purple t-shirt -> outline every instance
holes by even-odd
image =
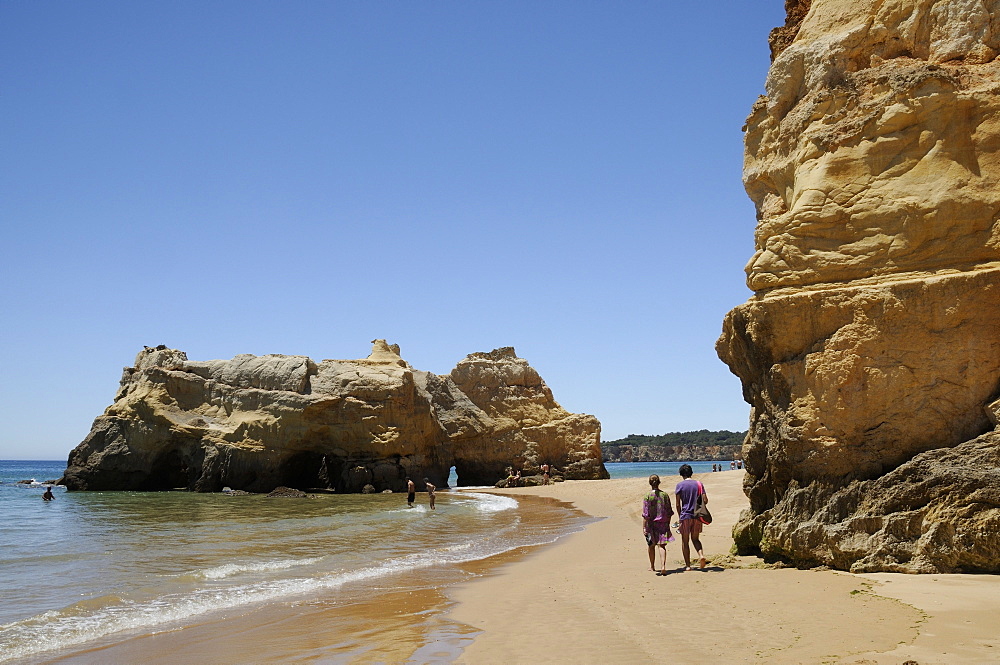
[[[679,520],[694,519],[694,511],[697,505],[697,498],[700,492],[698,481],[689,478],[680,482],[676,485],[675,492],[681,499],[681,508]]]

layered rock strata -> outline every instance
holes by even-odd
[[[114,403],[96,420],[89,435],[71,454],[62,483],[75,490],[155,490],[177,488],[216,492],[224,487],[264,493],[278,486],[331,489],[340,492],[404,490],[407,477],[445,487],[451,466],[456,468],[459,485],[493,485],[512,464],[531,472],[544,463],[556,464],[570,479],[607,478],[600,452],[600,423],[592,416],[568,413],[557,404],[541,377],[510,348],[469,355],[448,377],[415,370],[399,356],[399,347],[377,339],[367,360],[312,360],[303,356],[237,356],[231,360],[190,361],[183,352],[163,347],[147,348],[138,354],[134,366],[125,369]]]
[[[754,105],[746,125],[745,185],[757,208],[756,252],[746,267],[752,299],[728,314],[716,349],[743,383],[744,398],[752,405],[750,428],[744,447],[750,508],[734,529],[740,551],[859,571],[887,570],[909,572],[1000,571],[1000,460],[995,403],[1000,392],[1000,90],[1000,0],[790,0],[788,29],[782,32],[766,85],[767,94]]]

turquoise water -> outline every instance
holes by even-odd
[[[587,520],[574,510],[553,504],[540,519],[529,519],[514,498],[466,492],[438,492],[437,510],[429,511],[424,493],[418,493],[416,508],[406,507],[405,495],[320,495],[306,500],[180,492],[68,492],[57,486],[54,501],[42,502],[43,481],[60,478],[64,462],[0,462],[0,585],[8,602],[0,603],[0,661],[39,662],[81,649],[184,626],[190,621],[264,605],[312,598],[318,595],[344,605],[371,599],[373,593],[394,593],[424,584],[445,585],[466,579],[460,565],[519,548],[551,542],[561,535],[582,528]],[[359,648],[349,634],[335,637],[346,651]],[[422,576],[404,574],[417,570],[428,572]]]
[[[723,465],[724,470],[728,471],[730,467],[730,461],[721,461],[676,462],[650,462],[628,463],[606,463],[605,465],[612,479],[627,478],[644,478],[655,473],[664,479],[675,476],[679,477],[678,469],[684,463],[691,465],[693,473],[697,474],[712,472],[712,464],[718,464]]]

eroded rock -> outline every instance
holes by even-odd
[[[756,252],[746,267],[753,299],[728,314],[716,349],[742,381],[745,399],[752,405],[750,430],[743,450],[751,508],[735,529],[740,551],[858,570],[941,571],[1000,571],[996,522],[1000,513],[1000,481],[995,462],[997,401],[1000,391],[1000,69],[1000,2],[815,0],[789,3],[793,38],[775,55],[764,96],[756,103],[747,122],[744,180],[757,209]]]
[[[428,479],[444,488],[452,465],[456,467],[459,485],[493,484],[512,463],[530,466],[548,461],[572,470],[575,478],[606,478],[599,447],[600,424],[594,417],[568,413],[558,405],[537,373],[510,348],[468,357],[456,369],[464,388],[476,397],[473,401],[452,378],[415,370],[399,356],[398,347],[376,339],[368,359],[315,361],[303,356],[243,354],[230,360],[189,361],[183,352],[161,346],[140,351],[134,366],[125,369],[115,402],[96,420],[89,435],[71,454],[63,482],[71,489],[118,489],[151,490],[184,487],[198,491],[219,491],[223,486],[261,493],[282,485],[360,493],[367,485],[377,490],[404,491],[407,477]]]

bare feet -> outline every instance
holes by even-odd
[[[701,557],[699,561],[699,566],[701,569],[705,569],[707,564],[706,558],[702,557]]]

